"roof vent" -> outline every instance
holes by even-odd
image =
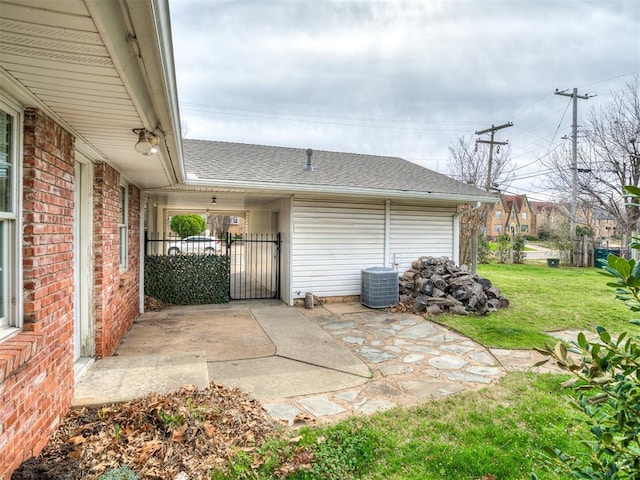
[[[306,167],[305,165],[305,170],[310,171],[314,171],[314,169],[312,163],[312,158],[313,150],[309,148],[309,149],[306,150],[307,160]]]

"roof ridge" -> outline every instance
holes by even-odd
[[[319,152],[346,155],[351,155],[369,157],[395,159],[399,159],[412,164],[415,163],[399,156],[373,154],[367,153],[349,152],[334,150],[326,150],[309,147],[294,147],[274,145],[259,144],[255,143],[235,142],[200,139],[185,139],[182,141],[195,141],[199,142],[212,143],[253,147],[271,148],[275,149],[298,150],[305,151],[309,148],[311,148],[315,154]],[[421,167],[435,172],[436,173],[441,173],[435,171],[419,165]]]

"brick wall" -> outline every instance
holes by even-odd
[[[73,270],[74,138],[40,111],[32,109],[25,112],[24,131],[23,238],[24,325],[22,333],[0,343],[0,478],[8,478],[10,474],[24,459],[39,454],[71,403],[74,383],[73,360]]]
[[[94,226],[93,230],[94,250],[94,310],[96,347],[95,352],[98,357],[109,356],[115,351],[122,337],[130,327],[134,319],[139,315],[140,221],[140,190],[132,184],[128,186],[128,263],[126,271],[121,271],[119,258],[120,184],[120,174],[107,164],[95,164],[94,173]]]

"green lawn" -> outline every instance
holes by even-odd
[[[551,268],[541,265],[530,265],[491,264],[478,266],[478,273],[492,281],[511,302],[510,307],[482,317],[440,316],[436,320],[455,329],[485,346],[508,348],[526,348],[541,347],[545,341],[555,343],[545,332],[564,329],[578,329],[595,332],[595,327],[600,325],[615,333],[625,331],[640,333],[640,327],[630,325],[627,321],[635,315],[628,310],[622,302],[616,300],[613,288],[605,286],[610,279],[600,274],[596,268]]]
[[[540,453],[545,445],[572,454],[584,452],[580,439],[590,438],[578,413],[563,397],[573,393],[560,385],[569,376],[513,372],[508,374],[497,383],[479,391],[463,393],[408,409],[397,408],[390,411],[366,417],[355,416],[336,424],[303,429],[297,439],[275,437],[252,455],[239,452],[238,457],[230,460],[231,474],[217,473],[211,476],[214,480],[237,478],[256,479],[279,478],[295,479],[432,480],[505,480],[528,479],[533,471],[542,479],[568,479],[573,477],[547,466]],[[635,315],[616,299],[612,288],[605,286],[609,279],[593,269],[558,268],[534,265],[479,265],[479,273],[493,282],[511,301],[511,307],[482,317],[440,316],[438,321],[452,327],[484,345],[511,348],[529,348],[556,341],[543,332],[562,329],[581,329],[593,331],[598,324],[614,332],[630,331],[640,335],[640,328],[626,322]],[[292,465],[308,463],[311,471],[297,471]]]
[[[277,478],[276,471],[282,467],[304,462],[309,459],[308,452],[313,452],[312,470],[291,473],[286,479],[308,480],[327,479],[479,480],[484,479],[516,480],[527,479],[532,471],[541,479],[569,479],[566,475],[546,465],[540,453],[542,446],[556,447],[573,454],[583,450],[574,438],[586,434],[584,428],[574,424],[575,412],[561,396],[565,393],[560,384],[567,376],[510,373],[496,385],[477,392],[467,392],[407,409],[398,408],[371,416],[354,416],[336,424],[302,429],[296,439],[289,441],[287,437],[273,439],[252,455],[239,454],[231,463],[232,472],[213,474],[212,479],[260,479]],[[250,467],[259,465],[258,472]]]

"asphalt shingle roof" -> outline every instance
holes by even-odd
[[[257,182],[276,184],[310,185],[310,192],[314,186],[347,187],[474,196],[487,196],[486,192],[400,158],[314,150],[312,156],[313,171],[304,170],[307,160],[306,149],[199,140],[185,139],[183,143],[184,161],[187,175],[196,174],[200,179]]]

